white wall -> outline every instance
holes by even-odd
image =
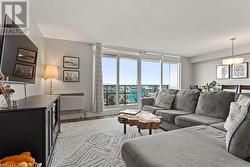
[[[44,94],[44,81],[42,77],[43,76],[44,68],[44,39],[42,34],[36,23],[32,18],[30,21],[29,33],[28,36],[31,40],[38,48],[37,62],[36,79],[35,84],[28,84],[27,87],[27,96],[37,95]],[[12,84],[14,85],[10,85],[14,88],[15,92],[13,96],[13,99],[18,99],[23,98],[25,97],[24,90],[24,86],[22,85],[16,85]]]
[[[216,66],[218,65],[222,65],[222,59],[231,55],[230,49],[231,48],[211,53],[198,56],[190,58],[190,62],[192,62],[192,84],[203,85],[208,82],[215,81],[221,84],[250,84],[250,80],[249,78],[245,79],[216,79]],[[236,55],[241,55],[246,58],[245,59],[246,62],[250,62],[250,44],[246,45],[244,45],[236,47]],[[249,75],[250,73],[250,67],[249,69]]]
[[[58,79],[53,81],[54,89],[54,94],[61,93],[77,93],[84,92],[85,96],[85,109],[90,112],[92,108],[92,104],[93,74],[93,62],[92,47],[90,44],[70,41],[64,40],[45,38],[45,60],[47,64],[56,65],[58,66],[59,75]],[[67,82],[63,82],[63,56],[66,55],[71,56],[75,56],[80,58],[80,82],[72,82],[74,83]],[[61,104],[63,109],[68,109],[73,106],[77,108],[82,108],[83,102],[83,98],[74,98],[74,100],[70,99],[69,101],[63,100],[65,104]],[[49,80],[45,80],[45,90],[48,95],[49,92]]]

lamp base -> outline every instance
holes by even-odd
[[[53,93],[53,82],[51,77],[50,82],[50,95],[54,94]]]

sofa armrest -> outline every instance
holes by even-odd
[[[149,97],[147,98],[143,98],[141,99],[141,103],[142,107],[145,105],[153,105],[154,99],[153,97]]]

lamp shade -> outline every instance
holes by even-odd
[[[242,57],[235,57],[231,58],[223,59],[223,65],[229,65],[236,64],[240,64],[244,62],[244,58]]]
[[[58,78],[58,71],[57,66],[53,65],[46,65],[44,76],[45,79],[55,78],[54,79]]]

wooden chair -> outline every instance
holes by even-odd
[[[241,91],[246,90],[249,92],[250,92],[250,85],[239,85],[239,93],[244,93]]]
[[[199,89],[198,86],[199,85],[190,85],[190,89],[192,90],[195,89]]]
[[[190,90],[197,90],[201,92],[203,90],[199,88],[198,85],[190,85]]]
[[[223,91],[227,90],[231,90],[236,93],[238,92],[238,87],[240,86],[236,85],[222,85],[221,91],[222,90]]]

